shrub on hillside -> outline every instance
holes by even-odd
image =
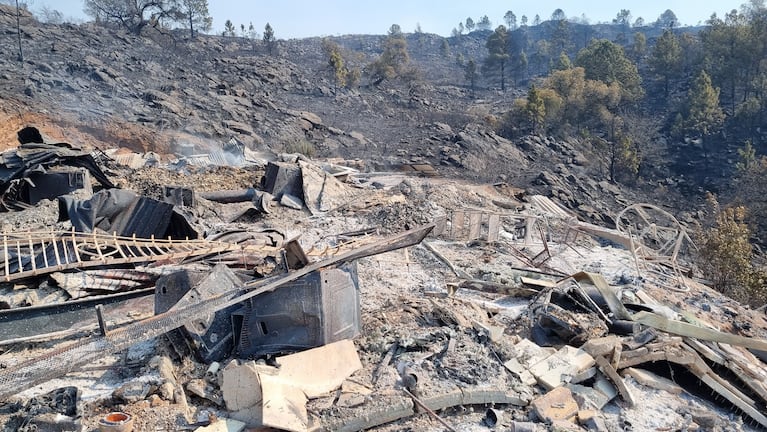
[[[283,149],[284,153],[294,154],[298,153],[313,159],[316,153],[316,149],[312,143],[306,139],[295,139],[285,143]]]
[[[708,199],[714,217],[712,225],[707,228],[700,229],[697,234],[699,247],[699,265],[705,277],[711,281],[713,288],[742,303],[754,306],[760,306],[767,303],[767,287],[765,287],[765,273],[753,264],[753,248],[749,240],[751,231],[748,225],[744,222],[746,215],[745,207],[739,206],[721,208],[714,195],[709,195]]]

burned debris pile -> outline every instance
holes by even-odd
[[[53,198],[80,189],[91,190],[90,175],[104,187],[109,188],[115,187],[98,165],[90,153],[65,143],[54,143],[47,139],[34,127],[27,127],[17,132],[20,145],[17,149],[4,152],[0,155],[0,209],[16,209],[35,204],[41,200]]]
[[[297,155],[264,156],[232,141],[201,156],[183,145],[178,155],[136,154],[113,150],[91,153],[66,144],[48,144],[35,128],[21,130],[19,148],[2,153],[0,271],[0,423],[5,430],[285,430],[289,431],[430,430],[767,430],[767,325],[763,310],[746,309],[689,277],[683,254],[691,245],[683,227],[673,217],[648,204],[635,204],[616,217],[618,230],[581,222],[546,196],[526,194],[507,185],[471,185],[416,171],[359,172],[338,161],[322,163]],[[228,170],[231,182],[218,181],[221,168]],[[28,216],[37,212],[56,212],[44,218]]]

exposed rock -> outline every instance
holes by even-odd
[[[126,403],[134,403],[145,399],[148,395],[150,391],[150,386],[148,383],[135,380],[127,383],[117,389],[112,393],[112,397],[116,400]]]

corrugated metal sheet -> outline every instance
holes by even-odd
[[[528,201],[537,209],[550,215],[566,219],[574,218],[575,216],[547,197],[540,195],[532,195],[527,197]]]
[[[208,154],[197,154],[195,155],[191,155],[182,159],[183,160],[182,165],[184,161],[187,165],[200,166],[208,166],[213,164]]]
[[[134,235],[140,238],[164,238],[171,237],[176,239],[191,238],[197,238],[197,234],[182,215],[174,212],[173,205],[142,196],[130,191],[118,189],[101,190],[87,200],[77,200],[70,196],[63,196],[59,198],[73,227],[79,232],[92,232],[96,228],[119,235],[130,236]]]
[[[229,163],[228,155],[223,150],[215,149],[210,151],[208,156],[212,164],[219,166],[237,166]]]
[[[126,166],[133,169],[138,169],[144,167],[145,161],[143,155],[136,153],[129,154],[118,154],[110,156],[113,159],[119,164]]]

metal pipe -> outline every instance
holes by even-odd
[[[250,201],[261,211],[265,213],[270,213],[270,207],[269,203],[272,199],[272,195],[266,192],[254,189],[255,188],[247,188],[249,189],[226,190],[202,192],[196,194],[200,197],[212,201],[223,203],[229,203],[246,202]]]
[[[259,193],[262,194],[265,192],[258,191],[252,188],[247,189],[227,190],[200,192],[197,195],[205,199],[221,203],[231,203],[252,201]]]

